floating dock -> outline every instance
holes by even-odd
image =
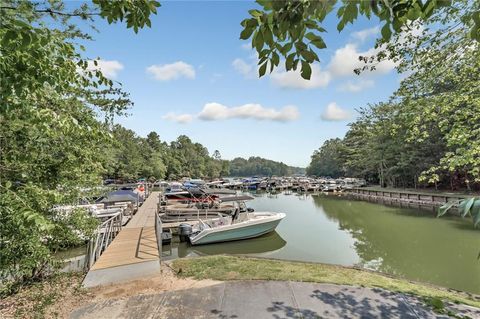
[[[160,259],[155,230],[155,216],[160,192],[152,192],[130,221],[119,233],[88,272],[83,282],[83,287],[92,287],[117,283],[157,274],[160,272]]]
[[[371,189],[367,188],[356,188],[345,190],[346,194],[354,198],[362,200],[368,200],[378,202],[383,202],[395,205],[396,204],[400,205],[404,204],[408,207],[412,207],[415,206],[421,209],[427,209],[436,212],[437,208],[448,202],[456,202],[474,195],[456,194],[428,193],[419,191],[419,192],[399,190],[393,190],[389,189],[383,190]],[[451,213],[456,212],[453,209]]]

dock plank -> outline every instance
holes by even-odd
[[[160,192],[152,192],[150,195],[125,227],[126,228],[135,228],[149,226],[154,226],[155,222],[155,214],[157,211],[157,206],[159,198]]]
[[[153,192],[147,199],[127,225],[120,232],[104,252],[93,266],[90,271],[105,269],[149,261],[159,260],[158,249],[155,231],[155,215],[157,207],[159,192]]]

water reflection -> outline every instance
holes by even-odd
[[[329,194],[302,194],[286,195],[281,193],[271,197],[267,194],[255,194],[259,196],[250,204],[257,210],[270,210],[283,212],[288,215],[277,228],[278,232],[288,243],[280,250],[270,254],[257,254],[274,258],[359,266],[392,274],[414,280],[423,281],[480,294],[480,263],[476,258],[480,241],[480,232],[472,227],[471,221],[453,217],[436,219],[431,211],[408,208],[403,208],[347,199],[346,197]]]
[[[174,238],[174,242],[170,245],[163,246],[163,257],[169,259],[177,257],[183,258],[189,256],[199,256],[219,254],[237,254],[241,255],[271,253],[279,250],[286,245],[286,242],[276,231],[257,238],[247,240],[213,244],[195,246],[191,246],[186,243],[182,243],[178,241],[178,238]]]
[[[480,241],[480,231],[473,228],[471,221],[453,217],[435,218],[431,212],[415,209],[402,208],[361,201],[352,200],[334,195],[329,195],[302,193],[285,193],[251,192],[256,198],[248,204],[257,211],[273,211],[287,213],[285,217],[274,232],[258,238],[233,242],[199,246],[192,246],[178,242],[178,237],[174,237],[173,245],[163,246],[163,260],[181,257],[220,254],[238,254],[292,260],[338,264],[349,266],[356,265],[408,278],[475,293],[480,293],[480,262],[477,258]]]
[[[355,239],[354,249],[360,258],[359,264],[364,267],[389,273],[415,280],[426,281],[449,287],[480,293],[480,262],[476,261],[480,239],[480,233],[474,229],[468,221],[457,218],[450,218],[440,219],[432,218],[431,212],[416,209],[400,208],[374,204],[366,202],[343,200],[330,196],[312,196],[315,206],[322,210],[330,219],[338,222],[339,229],[350,233]]]

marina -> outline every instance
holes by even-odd
[[[0,319],[76,318],[81,319],[114,318],[256,318],[480,318],[480,1],[450,1],[188,1],[128,0],[122,1],[2,0],[0,36],[1,109],[0,121]]]
[[[162,260],[169,260],[178,258],[222,254],[231,254],[299,261],[335,264],[358,267],[377,271],[416,281],[423,281],[442,286],[480,294],[479,264],[474,262],[477,255],[478,234],[469,221],[453,216],[447,218],[437,219],[431,210],[394,206],[355,200],[344,193],[296,192],[283,191],[274,193],[259,190],[246,193],[256,198],[247,204],[256,211],[270,210],[285,213],[286,217],[278,226],[275,232],[260,237],[247,240],[196,246],[181,241],[175,235],[170,245],[163,245]],[[174,224],[171,229],[177,228],[179,224]],[[455,273],[450,272],[455,268]]]
[[[347,187],[340,181],[323,183],[303,178],[289,178],[278,183],[286,186],[280,190],[273,189],[263,190],[261,185],[272,185],[269,181],[260,181],[253,190],[251,180],[242,183],[240,189],[227,189],[218,187],[219,183],[205,183],[200,187],[185,187],[180,183],[165,183],[160,190],[150,191],[142,205],[135,207],[126,224],[120,221],[123,217],[114,214],[99,227],[97,239],[102,237],[95,256],[92,240],[87,246],[86,267],[90,270],[84,282],[85,286],[99,285],[159,271],[161,262],[179,258],[223,254],[240,255],[343,265],[363,268],[402,277],[410,280],[423,281],[442,286],[480,294],[479,265],[471,262],[477,255],[476,245],[478,233],[468,221],[454,216],[440,219],[433,218],[439,205],[448,201],[461,199],[462,195],[429,194],[404,191],[374,190],[370,188]],[[132,203],[112,203],[113,207],[103,210],[132,209]],[[118,219],[114,235],[108,232],[104,223]],[[169,194],[184,192],[182,199],[169,197]],[[114,275],[125,266],[129,275]],[[454,274],[448,272],[452,267],[463,268]],[[323,184],[335,191],[320,191]],[[81,258],[73,256],[72,263],[79,263]],[[445,256],[455,256],[455,263],[451,258]],[[173,184],[175,189],[166,189]],[[144,186],[153,189],[153,185]],[[458,237],[464,238],[459,243]]]

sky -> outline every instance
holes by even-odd
[[[101,19],[94,24],[100,32],[89,31],[95,40],[86,43],[86,57],[100,60],[98,64],[106,76],[121,83],[124,90],[129,92],[134,105],[126,118],[116,118],[115,122],[135,131],[141,137],[155,130],[164,141],[169,142],[184,134],[207,147],[210,151],[219,150],[223,159],[257,156],[283,162],[289,165],[306,167],[314,150],[319,148],[327,139],[344,136],[348,129],[348,125],[358,114],[355,110],[373,103],[387,100],[399,85],[400,77],[391,61],[382,62],[376,71],[358,76],[352,70],[359,66],[358,55],[373,55],[375,39],[379,34],[379,21],[362,18],[339,33],[336,28],[337,19],[334,13],[328,16],[323,26],[329,32],[322,34],[328,48],[317,51],[321,62],[313,65],[311,81],[302,80],[298,72],[285,72],[281,68],[266,76],[258,79],[255,51],[250,48],[250,42],[238,39],[242,28],[239,22],[250,16],[247,11],[258,6],[251,1],[162,1],[157,15],[152,16],[152,27],[143,29],[136,34],[121,23],[110,25]]]

